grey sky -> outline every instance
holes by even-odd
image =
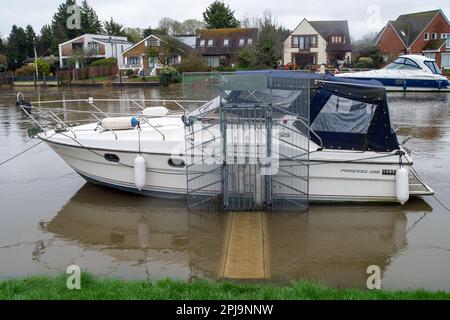
[[[310,20],[349,20],[352,37],[359,38],[366,33],[376,31],[390,19],[394,19],[400,14],[427,10],[442,9],[450,19],[450,1],[446,0],[401,0],[342,0],[338,1],[312,0],[301,1],[297,0],[225,0],[236,12],[236,16],[240,19],[245,16],[260,16],[265,9],[270,9],[280,24],[292,30],[305,17]],[[167,16],[179,20],[191,18],[202,19],[202,12],[212,0],[172,0],[168,1],[142,0],[91,0],[89,1],[103,21],[112,17],[117,21],[129,27],[138,27],[157,26],[158,21],[163,17]],[[8,35],[13,24],[24,27],[30,23],[38,32],[44,24],[49,23],[57,7],[63,0],[0,0],[0,33],[4,38]]]

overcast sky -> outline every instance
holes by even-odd
[[[450,19],[450,0],[339,0],[275,0],[225,0],[235,12],[237,19],[247,16],[260,16],[264,10],[270,9],[280,24],[290,29],[295,28],[300,21],[305,17],[310,20],[348,20],[352,37],[356,39],[367,33],[377,31],[390,19],[394,19],[400,14],[427,10],[442,9]],[[166,1],[158,0],[90,0],[89,2],[94,8],[102,21],[111,18],[129,27],[139,27],[156,26],[161,18],[167,16],[181,21],[189,18],[202,19],[202,12],[212,0],[170,0]],[[49,23],[58,6],[64,0],[0,0],[0,33],[4,38],[8,35],[13,24],[24,27],[30,23],[37,32],[45,24]]]

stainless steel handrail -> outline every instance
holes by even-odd
[[[74,131],[63,121],[51,110],[48,111],[53,115],[51,116],[54,116],[59,123],[60,123],[68,130],[74,135],[74,138],[78,138],[77,137]]]
[[[117,135],[114,131],[114,130],[109,127],[110,126],[105,125],[103,121],[94,114],[91,114],[103,125],[102,126],[106,127],[106,129],[109,129],[105,131],[109,131],[113,133],[115,137],[116,140],[118,140],[118,136]]]
[[[144,117],[139,117],[139,122],[141,119],[150,126],[156,131],[160,134],[162,135],[163,139],[164,142],[166,139],[164,134],[158,129],[153,125]]]

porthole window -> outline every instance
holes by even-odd
[[[168,161],[169,166],[176,168],[184,168],[185,166],[185,164],[183,160],[182,159],[172,158]]]
[[[105,154],[104,156],[107,161],[117,163],[121,160],[120,159],[117,155],[113,154]]]

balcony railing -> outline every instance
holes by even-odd
[[[123,69],[139,69],[143,68],[143,65],[139,63],[140,64],[131,64],[121,65],[120,68]]]

